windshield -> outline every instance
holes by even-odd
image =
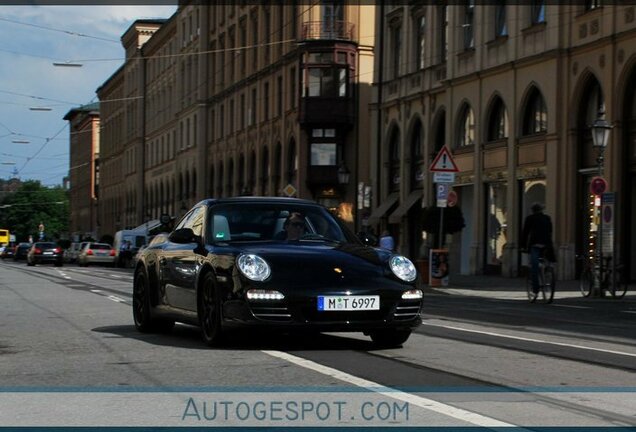
[[[256,203],[235,203],[212,206],[208,219],[208,225],[211,229],[206,230],[208,243],[221,242],[262,241],[280,241],[297,240],[302,241],[356,242],[355,236],[328,211],[323,207],[315,205]],[[288,231],[298,230],[298,235],[290,239]]]

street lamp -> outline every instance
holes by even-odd
[[[598,112],[598,117],[590,127],[592,136],[592,146],[598,150],[597,165],[598,176],[603,182],[604,168],[604,151],[607,146],[612,125],[605,119],[605,108],[602,104]],[[601,297],[603,294],[601,287],[602,269],[602,217],[599,206],[597,221],[598,221],[596,234],[595,255],[595,264],[596,274],[594,280],[593,297]]]
[[[340,165],[337,172],[338,179],[338,183],[341,185],[347,185],[349,184],[350,176],[350,172],[343,161],[341,161]]]

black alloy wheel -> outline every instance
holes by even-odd
[[[136,328],[142,333],[161,332],[169,332],[174,326],[174,321],[153,319],[150,310],[150,293],[148,279],[144,269],[139,269],[135,276],[133,288],[133,299],[132,303],[134,323]]]
[[[215,279],[213,273],[209,272],[204,275],[199,295],[198,308],[199,319],[202,335],[205,342],[208,346],[213,346],[217,345],[221,342],[222,338],[220,303],[217,293],[216,294]]]

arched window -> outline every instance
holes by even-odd
[[[232,158],[228,160],[228,169],[227,182],[226,189],[228,196],[233,196],[234,194],[234,162]]]
[[[488,122],[487,141],[493,141],[503,139],[509,137],[509,125],[507,111],[506,107],[501,98],[497,97],[492,104]]]
[[[192,175],[192,182],[191,197],[194,199],[196,199],[197,189],[197,179],[196,170],[193,170]]]
[[[525,136],[540,133],[545,133],[547,130],[547,108],[541,93],[535,88],[533,88],[528,95],[526,106],[524,110],[522,135]]]
[[[245,158],[243,154],[240,154],[239,158],[238,171],[238,178],[237,182],[238,188],[238,193],[242,195],[246,195],[245,187],[245,183],[244,179],[245,173]]]
[[[287,180],[289,184],[295,184],[296,180],[297,168],[298,170],[297,163],[296,144],[294,138],[291,138],[289,145],[288,153],[287,170]]]
[[[474,145],[475,141],[475,120],[472,108],[466,103],[465,106],[460,110],[460,114],[458,122],[457,142],[455,146],[459,148]]]
[[[401,181],[400,174],[400,133],[398,128],[394,127],[390,138],[388,150],[389,150],[388,159],[389,168],[388,185],[388,190],[392,192],[399,190]]]
[[[280,181],[282,177],[282,146],[280,142],[278,142],[275,148],[275,152],[273,164],[274,165],[273,182],[275,189],[275,193],[278,193],[278,191],[281,187],[280,185]]]
[[[224,176],[223,162],[219,160],[217,171],[217,175],[218,175],[216,184],[217,186],[217,197],[220,197],[219,198],[224,196],[223,192]]]
[[[423,187],[422,181],[423,181],[425,172],[423,152],[423,131],[421,122],[418,120],[414,125],[411,137],[411,182],[411,190]]]
[[[250,194],[255,194],[256,176],[257,162],[256,156],[256,152],[252,150],[250,157],[248,169],[248,174],[249,178],[247,186],[249,190]]]
[[[269,171],[270,166],[269,165],[269,154],[268,147],[264,146],[263,149],[263,153],[261,161],[261,196],[268,196],[268,184],[270,172]]]

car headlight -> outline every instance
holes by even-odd
[[[411,282],[415,280],[417,275],[416,269],[413,263],[407,258],[399,255],[395,255],[390,258],[389,263],[390,268],[393,273],[400,279],[407,282]]]
[[[257,255],[251,254],[240,254],[237,259],[237,267],[242,274],[249,279],[255,281],[264,281],[270,276],[271,272],[270,267],[265,260]]]

